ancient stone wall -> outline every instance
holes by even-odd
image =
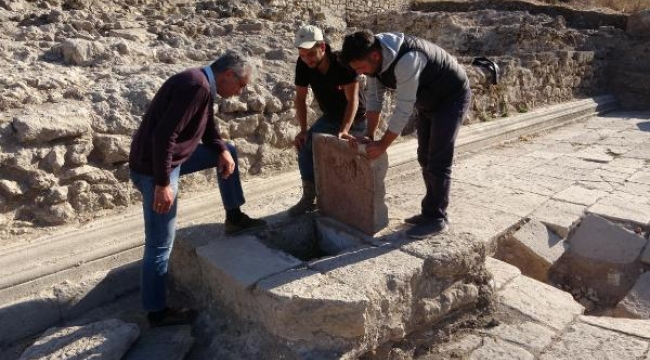
[[[499,12],[492,9],[465,13],[452,13],[390,12],[374,15],[356,23],[356,27],[369,28],[375,32],[397,31],[424,38],[437,44],[457,57],[468,72],[474,97],[470,115],[465,123],[488,121],[525,112],[538,107],[607,92],[606,83],[606,50],[587,46],[596,42],[589,39],[601,37],[601,32],[569,28],[562,19],[543,15],[532,15],[526,12]],[[479,56],[485,56],[494,60],[500,66],[500,79],[497,85],[491,84],[491,76],[479,68],[471,66],[472,59]]]
[[[221,134],[236,144],[244,177],[296,168],[296,154],[291,141],[299,130],[293,111],[293,79],[297,52],[293,47],[294,32],[304,23],[314,23],[324,28],[328,38],[336,49],[346,33],[363,26],[376,31],[401,31],[432,40],[458,57],[470,76],[475,99],[466,123],[489,121],[523,112],[545,105],[610,91],[610,74],[625,72],[615,89],[625,89],[624,82],[643,72],[648,54],[643,44],[617,27],[606,26],[595,29],[577,29],[567,25],[563,17],[512,11],[481,10],[462,13],[427,13],[391,11],[408,5],[406,1],[352,1],[334,0],[322,2],[267,1],[37,0],[31,1],[0,1],[0,232],[20,233],[36,226],[87,220],[139,200],[139,195],[129,183],[128,155],[131,137],[157,89],[169,75],[187,68],[207,65],[227,49],[238,48],[253,56],[259,64],[258,81],[246,89],[240,97],[219,101],[217,115]],[[501,68],[501,81],[495,86],[481,69],[469,65],[474,56],[494,57]],[[214,172],[206,171],[182,180],[183,191],[214,187]],[[632,73],[627,63],[617,67],[607,65],[625,49],[626,60],[635,63]],[[318,105],[313,101],[309,110],[310,122],[317,117]],[[640,83],[639,100],[648,93]]]

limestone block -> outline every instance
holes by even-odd
[[[606,262],[616,264],[628,264],[634,262],[639,256],[646,244],[647,240],[614,224],[603,218],[593,215],[588,215],[581,223],[577,230],[570,239],[570,251],[572,255],[576,255],[587,259]]]
[[[524,225],[501,244],[497,253],[497,257],[519,268],[523,274],[542,282],[547,282],[548,278],[548,273],[552,265],[561,257],[565,250],[566,246],[565,242],[543,224],[533,220]]]
[[[650,36],[650,9],[645,9],[629,16],[627,21],[627,25],[626,32],[631,35],[643,37],[647,37]]]
[[[617,313],[623,316],[646,319],[650,319],[650,272],[646,272],[640,276],[632,288],[627,294],[618,304],[616,309]]]
[[[386,153],[372,161],[350,149],[347,141],[338,139],[334,136],[321,134],[316,134],[313,139],[314,162],[319,208],[322,214],[357,228],[365,233],[372,235],[385,227],[388,223],[388,213],[385,201],[385,186],[384,181],[388,166],[388,162]]]
[[[317,236],[319,247],[326,253],[332,255],[338,254],[348,249],[366,246],[368,245],[362,241],[363,237],[367,236],[357,230],[330,218],[323,217],[316,219]]]
[[[480,269],[484,266],[486,255],[485,245],[475,236],[469,233],[457,232],[452,230],[445,233],[434,236],[423,240],[413,241],[409,241],[400,246],[401,250],[409,254],[424,260],[424,269],[427,273],[440,278],[451,278],[455,279],[466,276],[467,273]]]
[[[636,195],[632,195],[622,192],[615,191],[614,193],[603,198],[586,210],[590,213],[602,216],[608,218],[628,222],[632,222],[644,226],[650,223],[650,205],[643,203],[641,199]]]
[[[366,315],[366,340],[371,348],[390,340],[400,339],[413,330],[436,323],[453,311],[475,305],[479,295],[479,289],[473,276],[469,274],[459,281],[455,282],[442,274],[438,277],[432,275],[423,268],[424,260],[387,247],[357,250],[335,257],[314,262],[308,266],[363,293],[370,301]]]
[[[471,353],[469,357],[470,360],[533,360],[536,358],[529,352],[522,348],[498,339],[483,338],[483,345]]]
[[[473,234],[488,247],[488,253],[493,252],[492,248],[496,247],[495,241],[499,235],[503,233],[519,222],[522,219],[518,216],[501,211],[471,204],[461,201],[452,201],[448,210],[448,215],[451,220],[451,227],[457,232],[465,232]]]
[[[194,339],[191,334],[192,326],[185,325],[183,326],[171,326],[155,328],[151,329],[143,334],[133,346],[129,352],[121,359],[125,360],[150,360],[155,359],[178,360],[183,360],[193,345]]]
[[[249,302],[251,298],[249,290],[257,281],[298,266],[303,262],[281,251],[271,249],[263,245],[253,236],[239,236],[216,239],[208,244],[195,249],[200,263],[203,280],[206,284],[213,299],[217,299],[244,318],[250,317]]]
[[[91,184],[104,183],[117,183],[117,179],[115,177],[110,171],[106,170],[96,167],[88,165],[84,165],[79,167],[74,168],[67,171],[61,176],[61,179],[70,181],[83,180]]]
[[[539,353],[551,343],[556,332],[550,330],[548,327],[532,322],[524,322],[519,324],[502,324],[486,332],[489,334],[495,336],[505,341],[516,344],[524,349],[533,353]]]
[[[113,164],[128,161],[130,150],[131,138],[127,136],[121,135],[95,134],[93,138],[93,146],[105,164]]]
[[[637,337],[645,339],[650,339],[650,321],[642,319],[628,319],[599,316],[588,316],[582,315],[578,317],[579,321],[584,323],[602,328]]]
[[[505,287],[499,294],[499,305],[505,307],[508,311],[515,310],[530,319],[559,331],[572,322],[576,316],[583,313],[584,307],[576,302],[570,294],[548,285],[524,276],[519,276],[509,283]]]
[[[73,38],[64,40],[61,45],[61,52],[64,58],[64,62],[69,65],[75,65],[86,66],[91,64],[101,58],[107,50],[105,46],[101,42],[91,41],[83,39],[75,39]]]
[[[59,103],[55,104],[49,103],[30,108],[29,113],[15,117],[12,124],[17,138],[22,142],[46,142],[64,138],[80,137],[91,133],[91,118],[89,109],[85,105],[74,103]]]
[[[531,214],[531,218],[534,220],[540,221],[551,229],[561,237],[566,238],[569,232],[580,220],[584,214],[586,208],[584,206],[551,199],[538,208]]]
[[[596,203],[600,199],[608,195],[608,192],[600,190],[594,189],[588,189],[584,187],[577,185],[573,185],[568,188],[554,195],[552,198],[556,200],[563,201],[575,204],[590,206]]]
[[[640,359],[646,352],[648,348],[648,342],[634,337],[587,324],[579,323],[570,326],[562,335],[559,340],[553,343],[539,358],[543,360],[572,359],[610,359],[625,360]]]
[[[370,301],[360,289],[356,289],[333,278],[308,269],[297,269],[277,274],[259,282],[254,289],[256,315],[269,332],[291,343],[294,351],[299,354],[305,354],[315,350],[339,352],[339,354],[353,350],[355,346],[363,348],[363,338],[366,333],[366,318],[371,310]]]
[[[487,257],[485,265],[488,273],[492,274],[495,289],[498,290],[502,289],[504,286],[512,280],[521,275],[521,272],[518,268],[500,260],[495,259],[491,257]]]
[[[21,185],[17,182],[9,180],[3,180],[0,180],[0,191],[6,196],[10,197],[14,197],[22,195],[25,191]]]
[[[77,326],[62,328],[53,328],[44,333],[33,345],[25,350],[19,360],[64,358],[68,359],[77,358],[88,358],[106,360],[120,360],[140,334],[140,330],[137,325],[123,322],[115,318],[82,326]]]

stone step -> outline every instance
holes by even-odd
[[[51,299],[46,296],[44,301],[37,300],[37,294],[52,288],[68,279],[83,286],[82,278],[91,277],[128,264],[135,268],[141,253],[143,237],[140,206],[131,206],[118,215],[106,217],[82,226],[67,226],[56,232],[40,238],[22,241],[0,249],[0,312],[14,313],[14,309],[23,309],[26,303],[49,304],[38,309],[56,309],[60,305],[50,306]],[[607,109],[615,104],[612,97],[600,97],[556,105],[518,116],[489,123],[471,125],[462,128],[457,142],[459,155],[515,138],[523,134],[542,130],[587,117]],[[244,189],[248,202],[246,206],[257,216],[270,216],[268,202],[293,201],[291,191],[298,188],[299,176],[297,170],[267,178],[257,178],[244,182]],[[221,202],[217,189],[182,198],[179,205],[179,228],[191,228],[196,223],[201,223],[208,215],[211,222],[217,216],[223,216],[219,206]],[[387,180],[402,173],[405,167],[412,169],[416,156],[417,140],[408,139],[389,148],[389,168]],[[34,334],[56,324],[61,320],[61,316],[37,316],[37,311],[22,332],[12,332],[0,336],[0,345],[21,336]],[[138,288],[138,276],[129,275],[122,278],[121,286],[126,289]],[[115,295],[109,290],[100,290],[103,283],[111,283],[99,281],[100,288],[94,291],[97,299],[103,298],[108,302]],[[288,222],[282,215],[272,215],[269,220],[276,224]],[[215,211],[206,215],[206,203],[213,204]],[[219,230],[221,225],[214,225]]]

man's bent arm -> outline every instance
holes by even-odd
[[[296,111],[296,117],[298,122],[300,126],[301,132],[307,131],[307,107],[306,100],[308,91],[307,87],[300,86],[296,86],[296,94],[294,102]]]
[[[343,117],[339,131],[341,133],[348,133],[351,127],[356,115],[358,109],[359,101],[359,82],[356,81],[351,83],[344,86],[344,92],[347,102]]]

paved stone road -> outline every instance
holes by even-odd
[[[610,114],[567,125],[545,134],[523,138],[516,142],[467,155],[457,160],[454,168],[451,203],[449,211],[452,225],[456,230],[470,232],[491,244],[499,235],[530,217],[542,221],[562,235],[586,213],[592,213],[647,229],[650,219],[650,112]],[[565,293],[522,276],[511,266],[491,260],[503,308],[521,315],[522,322],[500,326],[490,333],[474,334],[458,343],[472,359],[575,359],[649,359],[650,322],[643,320],[622,320],[581,316],[582,308]],[[387,197],[391,230],[400,229],[402,220],[417,211],[424,188],[416,163],[409,163],[390,170],[387,179]],[[250,215],[277,218],[285,215],[275,215],[290,207],[298,197],[298,180],[295,174],[288,174],[267,180],[259,179],[246,184],[246,189],[266,187],[267,191],[255,191],[258,195],[250,196],[244,208]],[[180,226],[189,231],[195,226],[207,224],[219,233],[224,219],[215,190],[199,196],[189,196],[181,201]],[[120,214],[122,225],[136,223],[140,216],[137,207]],[[138,229],[130,234],[134,238],[142,238]],[[95,224],[86,226],[88,231],[102,226]],[[202,215],[183,217],[184,212]]]

